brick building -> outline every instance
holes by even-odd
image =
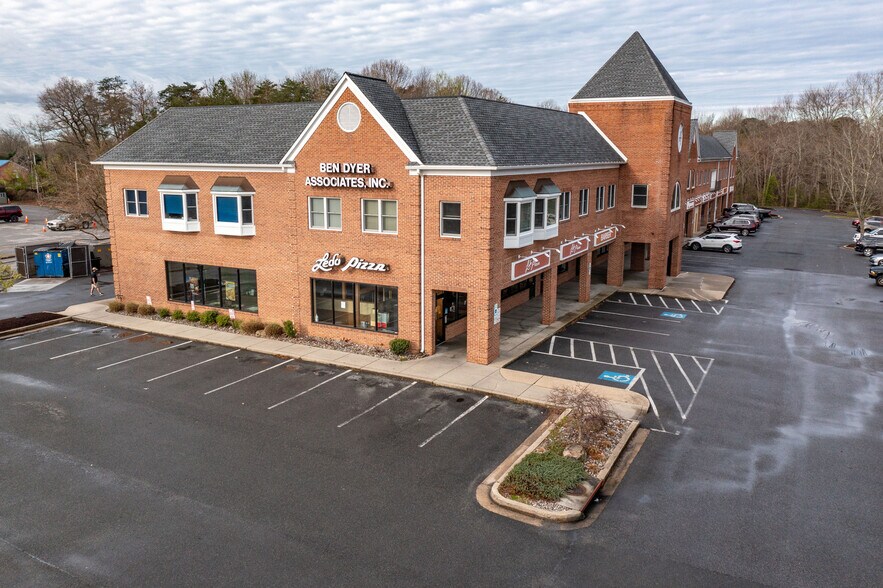
[[[721,167],[735,162],[735,136],[710,137],[719,147],[709,147],[691,124],[689,102],[638,33],[633,35],[570,102],[568,112],[465,97],[400,99],[384,81],[346,73],[325,102],[170,109],[97,160],[105,174],[118,297],[184,309],[227,308],[239,318],[294,321],[302,333],[384,346],[396,336],[430,354],[445,340],[465,336],[468,360],[487,364],[498,356],[501,314],[531,298],[542,297],[541,322],[554,322],[559,283],[577,280],[579,300],[589,301],[592,277],[621,285],[624,268],[648,270],[648,285],[658,288],[679,271],[682,236],[698,229],[698,216],[685,218],[688,176],[716,167],[715,185],[721,182]]]

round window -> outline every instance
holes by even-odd
[[[682,149],[683,137],[683,124],[680,124],[679,127],[677,141],[678,152],[680,153]]]
[[[361,119],[361,113],[359,108],[353,102],[347,102],[340,106],[337,112],[337,121],[340,128],[344,131],[350,133],[355,131],[359,126]]]

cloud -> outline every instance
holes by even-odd
[[[467,0],[411,2],[354,0],[300,1],[269,0],[255,3],[229,0],[155,1],[101,0],[57,2],[5,0],[3,19],[16,25],[5,30],[4,44],[15,49],[0,54],[0,125],[8,115],[33,109],[39,89],[63,76],[95,79],[115,75],[147,82],[158,88],[185,80],[199,82],[246,68],[277,79],[307,66],[328,66],[340,71],[357,69],[378,58],[398,58],[413,66],[468,74],[519,102],[533,104],[548,97],[564,104],[635,29],[640,31],[698,110],[734,105],[771,103],[777,96],[799,93],[804,87],[841,80],[853,71],[877,69],[883,52],[882,17],[877,2],[792,2],[786,4],[747,0],[736,6],[702,0],[693,3],[671,2],[576,0],[567,2]]]

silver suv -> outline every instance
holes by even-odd
[[[758,221],[746,215],[736,215],[711,224],[710,228],[716,231],[731,232],[738,232],[741,236],[746,236],[750,233],[755,233],[759,225]]]

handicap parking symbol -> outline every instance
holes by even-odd
[[[687,314],[685,313],[679,313],[667,311],[661,313],[661,316],[664,317],[678,319],[683,319],[687,318]]]
[[[605,371],[597,377],[600,380],[610,381],[623,384],[630,384],[635,377],[634,375],[620,373],[609,371]]]

